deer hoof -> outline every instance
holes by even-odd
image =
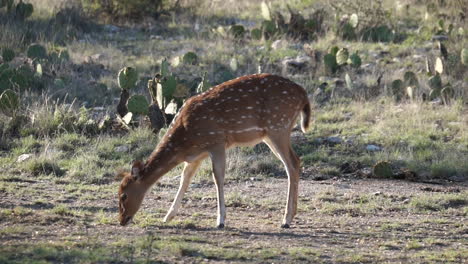
[[[289,228],[290,228],[290,225],[288,224],[283,224],[282,223],[281,228],[286,228],[284,229]]]
[[[224,223],[220,223],[222,224],[217,225],[218,230],[219,229],[223,229],[225,227]]]

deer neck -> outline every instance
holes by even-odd
[[[159,179],[176,166],[181,163],[180,154],[177,147],[169,140],[163,140],[156,149],[150,156],[145,165],[144,169],[144,173],[142,179],[146,186],[150,186],[157,182]]]

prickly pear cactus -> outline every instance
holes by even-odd
[[[34,8],[32,4],[28,3],[24,3],[21,1],[17,4],[15,12],[15,16],[20,19],[23,20],[31,16],[34,10]]]
[[[338,64],[339,65],[343,65],[347,63],[349,57],[349,53],[347,49],[345,48],[343,48],[339,50],[336,55],[336,60]]]
[[[333,55],[334,56],[336,56],[339,50],[340,50],[338,46],[333,46],[329,49],[329,53]]]
[[[268,38],[275,34],[277,31],[277,29],[275,23],[269,20],[265,20],[264,22],[263,20],[261,27],[264,34],[266,38]]]
[[[32,44],[28,47],[27,52],[27,56],[32,59],[43,59],[47,58],[47,52],[46,48],[39,44]]]
[[[404,84],[407,86],[419,86],[419,82],[417,77],[415,73],[411,71],[406,71],[404,75]]]
[[[467,48],[463,48],[465,49],[462,49],[461,53],[460,57],[461,55],[461,60],[462,64],[466,65],[467,67],[468,65],[468,50]]]
[[[441,58],[439,57],[438,56],[435,63],[435,67],[434,68],[437,73],[442,74],[443,74],[444,70],[444,66]]]
[[[435,96],[439,96],[439,94],[443,87],[442,86],[442,82],[441,78],[439,74],[437,74],[433,76],[428,80],[428,84],[430,88],[437,92],[433,95]]]
[[[229,31],[231,35],[235,38],[243,38],[245,34],[245,30],[244,26],[240,25],[232,25]]]
[[[250,33],[251,38],[255,40],[260,40],[262,37],[262,30],[258,28],[255,28],[251,30]]]
[[[198,60],[198,56],[193,52],[187,52],[183,57],[183,62],[186,64],[193,65],[197,64]]]
[[[4,113],[4,114],[11,115],[18,109],[19,105],[19,98],[18,96],[13,90],[7,89],[0,96],[0,111]]]
[[[171,100],[172,100],[173,94],[177,86],[177,82],[174,76],[168,76],[161,80],[161,81],[157,86],[157,98],[158,104],[163,112]]]
[[[324,56],[324,60],[325,68],[328,74],[329,73],[333,74],[337,71],[338,67],[338,64],[336,60],[336,56],[335,56],[332,54],[328,54]]]
[[[361,66],[362,62],[361,58],[360,57],[357,53],[354,53],[349,57],[348,61],[348,65],[349,63],[352,67],[356,68],[359,68]]]
[[[119,87],[123,90],[127,90],[135,88],[137,80],[138,80],[138,75],[137,70],[131,67],[126,67],[122,69],[121,69],[118,75],[118,81]]]
[[[416,96],[416,92],[417,88],[416,86],[408,86],[406,89],[406,93],[409,98],[413,101],[414,100]]]
[[[357,27],[359,23],[359,19],[357,14],[353,13],[350,17],[349,21],[350,25],[354,28],[358,28]]]
[[[394,80],[391,85],[392,92],[396,100],[396,101],[400,101],[403,98],[404,94],[404,84],[402,80],[398,79],[396,80]]]
[[[386,179],[394,177],[393,176],[393,174],[391,166],[389,162],[383,161],[379,161],[381,162],[376,163],[373,168],[373,175],[378,178],[382,178]]]
[[[267,4],[263,1],[262,0],[261,7],[261,13],[263,17],[263,19],[267,20],[271,20],[272,18],[270,9]]]
[[[349,74],[347,72],[345,76],[345,81],[348,89],[352,91],[353,89],[354,91],[354,84]]]
[[[68,61],[70,60],[70,56],[67,50],[65,49],[63,50],[61,50],[58,55],[59,60],[64,61]]]
[[[130,97],[127,103],[128,111],[133,113],[134,114],[147,115],[148,113],[148,109],[149,105],[144,95],[135,95],[131,97]]]
[[[455,92],[451,86],[452,85],[447,85],[441,90],[440,95],[444,103],[445,104],[449,104],[450,102],[454,97]]]
[[[160,74],[165,77],[169,76],[170,75],[169,68],[169,61],[168,63],[167,59],[164,59],[161,64]]]
[[[6,48],[2,50],[2,57],[4,62],[9,62],[13,60],[15,56],[15,54],[13,50]]]

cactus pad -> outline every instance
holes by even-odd
[[[13,50],[6,48],[4,49],[3,49],[2,53],[2,57],[4,62],[9,62],[13,60],[15,56],[15,54]]]
[[[28,47],[27,52],[27,56],[32,59],[43,59],[47,57],[47,53],[46,48],[39,44],[32,44]]]
[[[6,114],[10,114],[19,108],[19,98],[17,94],[13,91],[9,89],[6,89],[0,96],[0,111],[1,111]]]
[[[354,53],[349,57],[348,61],[348,65],[349,63],[352,67],[356,68],[359,68],[361,66],[362,62],[361,58],[360,57],[357,53]]]
[[[130,97],[127,103],[128,110],[134,114],[138,114],[145,115],[148,113],[148,109],[149,105],[147,100],[146,100],[145,96],[141,95],[135,95],[131,97]]]
[[[231,35],[235,38],[243,38],[245,34],[245,30],[244,26],[240,25],[232,25],[229,31]]]
[[[187,52],[183,57],[183,62],[186,64],[194,65],[197,64],[198,60],[198,56],[193,52]]]
[[[406,71],[404,75],[404,82],[406,86],[419,86],[419,82],[415,73],[411,71]]]
[[[130,67],[126,67],[122,69],[121,69],[118,75],[118,83],[121,89],[126,90],[135,88],[137,80],[138,80],[138,74],[136,70],[134,68]]]
[[[391,85],[392,91],[392,92],[394,96],[397,101],[401,100],[404,94],[404,84],[402,80],[398,79],[396,80],[394,80]]]
[[[347,49],[345,48],[343,48],[339,50],[336,55],[336,60],[338,64],[339,65],[343,65],[347,63],[349,57],[349,53]]]
[[[328,54],[324,56],[324,61],[326,70],[328,73],[332,73],[332,74],[336,72],[338,68],[338,63],[337,65],[336,57],[335,56],[331,54]]]
[[[462,64],[466,65],[467,67],[468,65],[468,50],[467,48],[463,48],[465,49],[462,49],[461,53],[460,57],[461,55],[461,60]]]
[[[256,40],[260,40],[262,37],[262,30],[258,28],[255,28],[251,30],[250,35],[252,39]]]

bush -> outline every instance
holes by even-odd
[[[157,14],[162,11],[163,5],[163,0],[81,0],[83,6],[86,10],[96,14],[103,14],[111,16],[113,18],[129,17],[133,18],[140,17],[143,15],[153,15]]]

